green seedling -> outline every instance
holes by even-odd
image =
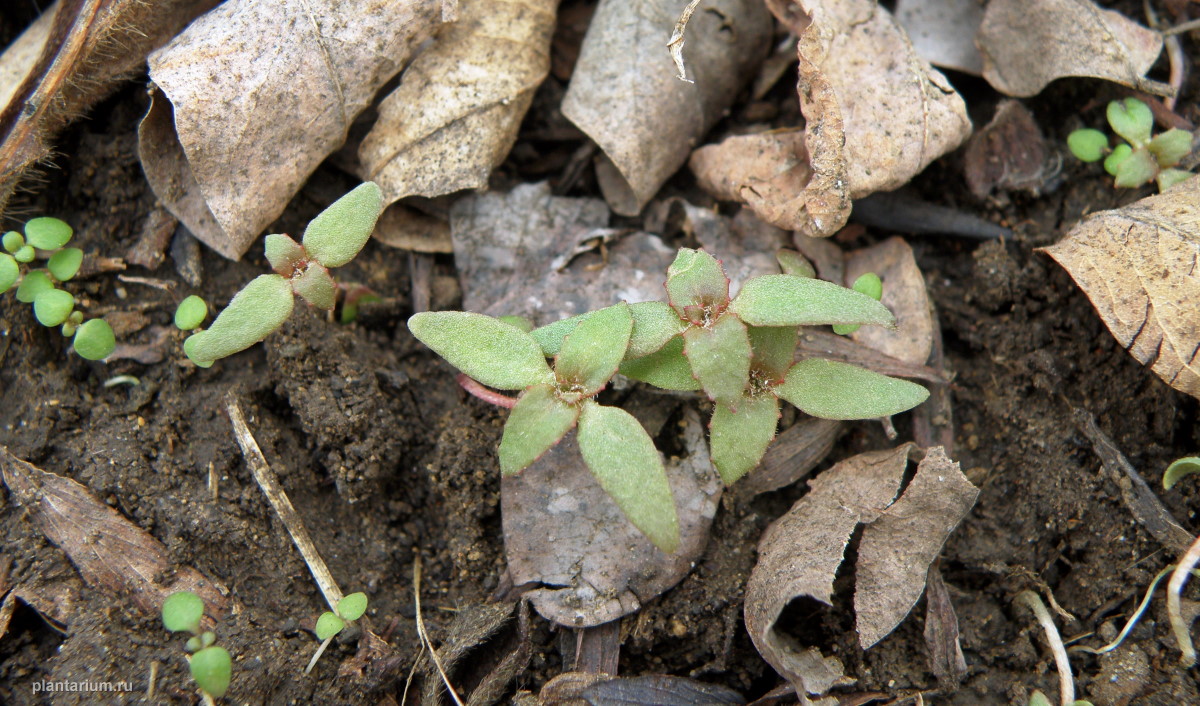
[[[232,661],[229,652],[224,648],[214,644],[217,635],[211,631],[203,631],[201,625],[204,609],[203,600],[190,591],[180,591],[170,595],[164,602],[162,608],[162,618],[164,626],[169,632],[187,632],[192,635],[185,644],[185,650],[190,653],[188,659],[191,675],[209,701],[224,695],[228,688],[231,680]]]
[[[622,303],[530,330],[520,318],[499,319],[469,312],[424,312],[408,320],[412,334],[468,376],[464,386],[481,397],[512,408],[499,448],[500,471],[507,475],[523,471],[574,427],[584,462],[629,520],[666,554],[679,548],[678,520],[664,468],[650,437],[629,413],[594,400],[615,373],[668,390],[701,390],[715,404],[710,427],[711,457],[724,482],[730,485],[758,464],[775,435],[781,398],[812,415],[832,419],[865,419],[896,414],[921,404],[929,395],[924,387],[840,362],[813,358],[794,362],[800,325],[896,325],[893,315],[880,303],[873,287],[867,294],[812,278],[794,254],[781,254],[781,266],[793,273],[750,278],[736,297],[729,297],[729,282],[719,262],[705,251],[684,248],[667,271],[668,302]],[[503,390],[523,390],[516,403],[481,388],[479,384]]]
[[[192,331],[200,328],[208,314],[208,306],[204,299],[196,295],[190,295],[180,302],[174,315],[174,325],[182,331]]]
[[[315,625],[315,633],[321,644],[305,669],[305,675],[310,672],[333,639],[345,628],[347,623],[357,620],[365,613],[368,603],[368,599],[365,593],[357,592],[344,597],[337,603],[336,612],[327,611],[320,615]]]
[[[264,339],[283,324],[291,314],[295,296],[299,295],[311,305],[323,309],[332,309],[336,303],[337,287],[329,272],[329,268],[341,266],[353,259],[366,243],[383,208],[382,192],[374,182],[366,182],[336,201],[310,222],[300,244],[285,234],[272,234],[265,237],[265,254],[275,273],[258,277],[237,293],[208,329],[192,334],[184,343],[185,354],[200,367],[209,367],[217,360],[244,350]]]
[[[0,295],[16,286],[15,296],[18,301],[32,305],[35,317],[40,324],[47,327],[59,327],[64,337],[73,338],[75,352],[87,360],[103,360],[115,350],[115,337],[110,325],[101,319],[84,320],[83,313],[75,309],[76,299],[71,293],[56,286],[72,279],[79,272],[83,257],[82,249],[65,247],[74,233],[68,224],[56,218],[40,217],[29,220],[24,227],[24,234],[14,231],[5,232],[0,242],[6,252],[0,253]],[[45,270],[22,268],[36,260],[39,251],[48,252]]]
[[[1185,130],[1173,129],[1152,137],[1153,116],[1149,106],[1134,97],[1108,103],[1106,115],[1110,126],[1117,135],[1127,141],[1109,148],[1108,136],[1096,129],[1084,129],[1073,131],[1068,137],[1068,148],[1079,160],[1090,163],[1104,159],[1104,169],[1114,177],[1114,185],[1120,188],[1132,188],[1155,180],[1161,192],[1192,176],[1191,172],[1173,168],[1192,151],[1192,134]]]
[[[1040,690],[1034,690],[1030,696],[1029,702],[1029,706],[1053,706],[1049,698]],[[1084,700],[1073,700],[1070,704],[1064,706],[1092,706],[1091,702]]]

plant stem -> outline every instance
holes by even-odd
[[[472,395],[486,402],[508,409],[514,408],[517,402],[516,398],[509,397],[485,387],[481,384],[463,373],[459,373],[456,377],[456,379],[462,388]]]
[[[1024,605],[1032,611],[1044,631],[1055,660],[1060,680],[1060,703],[1066,706],[1075,702],[1075,694],[1073,676],[1065,647],[1051,615],[1039,596],[1031,590],[1024,590],[1015,597],[1014,602]]]
[[[308,664],[303,674],[309,674],[328,646],[337,635],[326,638],[323,642],[322,642]]]
[[[1189,625],[1183,618],[1181,608],[1181,593],[1193,569],[1200,561],[1200,536],[1191,545],[1179,562],[1168,583],[1167,594],[1167,607],[1169,619],[1177,642],[1182,653],[1181,662],[1185,667],[1192,667],[1196,661],[1196,653],[1190,635]]]

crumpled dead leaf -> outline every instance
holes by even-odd
[[[220,0],[168,0],[151,4],[140,0],[74,0],[54,4],[0,59],[0,64],[19,77],[20,84],[0,90],[7,95],[0,108],[0,185],[0,212],[29,169],[49,159],[53,140],[60,130],[109,94],[121,80],[141,67],[147,52],[167,41],[190,21]]]
[[[549,71],[551,38],[554,32],[557,0],[463,0],[456,22],[441,29],[433,46],[421,52],[406,71],[400,85],[379,106],[379,117],[359,148],[362,179],[378,182],[387,204],[409,195],[433,197],[465,189],[486,187],[491,170],[503,161],[516,139],[518,129],[537,88]]]
[[[684,56],[695,82],[680,81],[664,44],[682,9],[678,0],[602,0],[594,14],[562,106],[562,113],[598,144],[605,154],[597,165],[597,175],[603,195],[616,213],[635,216],[665,182],[685,162],[693,146],[723,114],[745,82],[753,79],[755,70],[770,48],[771,21],[760,0],[711,0],[688,23]]]
[[[205,601],[206,622],[224,616],[229,609],[228,589],[190,567],[178,567],[169,587],[154,583],[154,578],[163,574],[171,565],[165,547],[150,535],[94,496],[86,487],[74,481],[40,469],[14,456],[4,447],[0,445],[0,474],[16,502],[31,512],[35,522],[50,541],[60,548],[77,568],[86,583],[94,589],[127,595],[147,615],[157,615],[165,598],[175,591],[191,590]]]
[[[429,215],[400,204],[393,204],[385,209],[378,222],[373,236],[376,240],[392,247],[424,253],[452,253],[453,249],[449,226],[444,219]]]
[[[1149,197],[1122,208],[1095,213],[1076,224],[1062,241],[1043,250],[1063,267],[1087,295],[1113,336],[1127,351],[1175,389],[1200,399],[1200,307],[1200,281],[1194,274],[1200,251],[1200,177],[1193,177],[1158,195]]]
[[[810,491],[768,528],[759,544],[759,558],[747,584],[744,609],[747,629],[759,653],[783,676],[793,683],[799,696],[825,693],[831,686],[845,680],[841,664],[836,658],[824,656],[814,647],[800,645],[795,638],[776,629],[776,622],[789,602],[805,596],[832,606],[834,579],[856,526],[867,525],[859,552],[855,601],[863,647],[868,647],[896,626],[923,591],[927,568],[949,534],[972,505],[977,491],[938,447],[928,451],[903,495],[895,502],[913,444],[905,444],[895,449],[867,452],[841,462],[810,481]],[[905,556],[902,567],[892,566],[892,557]]]
[[[972,129],[962,100],[942,75],[919,57],[889,12],[871,0],[840,0],[836,2],[768,0],[768,5],[780,20],[798,35],[799,81],[798,90],[805,121],[805,153],[788,154],[781,144],[758,147],[761,151],[782,154],[776,169],[761,167],[733,190],[767,222],[811,236],[826,237],[845,224],[851,209],[851,199],[900,187],[938,157],[960,145]],[[807,159],[812,174],[800,192],[789,184],[803,177],[795,162]],[[728,192],[730,179],[707,174],[706,182],[724,182]],[[786,139],[769,135],[756,138],[762,142]]]
[[[369,104],[376,91],[404,66],[409,56],[436,25],[442,13],[439,0],[408,0],[382,3],[293,0],[265,3],[248,0],[229,0],[191,24],[169,44],[149,57],[150,75],[159,89],[139,133],[139,154],[148,179],[158,198],[201,240],[227,258],[238,259],[268,224],[275,220],[321,161],[341,146],[356,115]]]
[[[682,415],[685,457],[666,459],[665,465],[680,520],[680,549],[666,556],[629,522],[584,466],[573,432],[522,473],[501,479],[501,510],[509,573],[514,585],[542,584],[525,594],[541,616],[567,627],[590,627],[611,621],[640,609],[642,604],[676,584],[688,573],[707,545],[710,527],[724,487],[709,459],[704,426],[694,409],[686,409]]]
[[[976,39],[984,61],[983,77],[997,90],[1010,96],[1023,97],[1035,95],[1053,80],[1069,76],[1101,78],[1154,94],[1169,95],[1173,92],[1164,84],[1143,78],[1162,50],[1162,36],[1137,24],[1118,12],[1099,8],[1089,0],[990,0]]]

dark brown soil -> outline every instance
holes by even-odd
[[[59,333],[37,326],[28,307],[0,296],[0,445],[37,466],[78,481],[164,544],[172,562],[220,580],[244,610],[217,626],[237,665],[228,703],[397,703],[418,651],[412,565],[421,556],[423,620],[437,642],[461,610],[485,602],[500,586],[505,568],[499,516],[499,478],[495,450],[505,415],[460,391],[450,368],[407,334],[410,258],[372,243],[343,277],[367,283],[386,297],[353,325],[339,325],[300,306],[283,332],[245,353],[201,371],[183,360],[177,335],[162,346],[162,362],[95,364],[67,354]],[[946,546],[940,563],[961,623],[968,675],[957,692],[936,681],[927,662],[922,602],[897,631],[866,653],[857,647],[849,609],[790,617],[800,630],[845,661],[860,690],[949,704],[1026,704],[1031,688],[1058,693],[1053,663],[1033,620],[1012,605],[1014,594],[1042,582],[1077,620],[1063,626],[1067,638],[1119,629],[1155,573],[1176,559],[1136,523],[1070,414],[1073,407],[1087,410],[1155,489],[1168,462],[1199,449],[1196,400],[1175,392],[1121,350],[1069,276],[1035,248],[1055,242],[1085,212],[1111,207],[1119,199],[1092,170],[1069,164],[1052,193],[979,203],[965,193],[953,158],[923,174],[916,186],[927,198],[1017,227],[1013,240],[980,242],[944,237],[911,238],[940,316],[953,392],[956,458],[982,492],[974,509]],[[69,601],[67,625],[52,625],[21,601],[0,644],[0,703],[141,703],[152,665],[157,665],[157,703],[195,703],[179,644],[126,596],[85,583],[6,491],[0,495],[0,593],[18,585]],[[622,623],[621,674],[672,674],[728,686],[754,700],[781,683],[753,649],[741,622],[741,596],[762,530],[804,492],[794,487],[721,508],[708,552],[681,584]],[[134,242],[154,202],[136,159],[135,123],[145,107],[141,89],[130,86],[64,135],[58,165],[12,218],[48,213],[72,222],[88,255],[120,257]],[[222,408],[230,390],[240,396],[254,433],[342,588],[371,596],[366,626],[387,637],[387,649],[362,675],[338,677],[338,666],[354,656],[357,639],[338,640],[308,678],[300,674],[317,645],[309,629],[324,603],[307,569],[252,479]],[[1080,694],[1099,704],[1200,704],[1195,675],[1182,669],[1158,598],[1124,649],[1103,658],[1074,657]],[[93,313],[125,312],[124,342],[150,342],[156,326],[168,326],[177,301],[192,291],[167,260],[158,270],[123,273],[169,282],[169,291],[102,272],[75,284]],[[505,692],[534,691],[564,669],[563,636],[534,614],[529,666]],[[500,177],[507,182],[557,176],[578,144],[522,139]],[[238,264],[204,253],[201,295],[220,306],[265,265],[259,250]],[[318,173],[273,232],[293,232],[352,181],[330,167]],[[1032,105],[1048,137],[1061,142],[1080,95],[1056,86]],[[103,701],[93,694],[34,694],[38,681],[132,681],[135,691]],[[1200,492],[1192,482],[1160,495],[1177,520],[1194,532]],[[859,424],[824,464],[888,443],[877,425]],[[467,661],[501,657],[513,627]],[[104,385],[121,374],[137,376],[138,385]],[[211,467],[220,481],[215,500],[207,484]],[[453,275],[452,260],[438,259],[437,272]],[[535,112],[530,129],[556,121]],[[571,193],[596,193],[586,177]],[[562,90],[552,76],[543,98]],[[864,243],[892,235],[868,230]],[[691,190],[684,175],[669,188]]]

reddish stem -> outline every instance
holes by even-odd
[[[460,372],[456,377],[457,381],[463,389],[472,395],[486,402],[509,409],[514,408],[517,403],[517,399],[502,394],[487,388],[473,379]]]

